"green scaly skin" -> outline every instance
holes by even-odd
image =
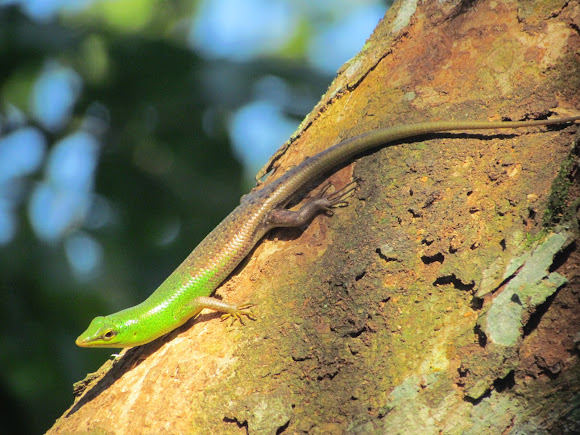
[[[144,344],[164,335],[178,327],[205,308],[221,311],[235,320],[252,316],[247,304],[236,306],[209,297],[267,232],[274,227],[303,225],[319,212],[344,203],[345,192],[324,197],[319,197],[296,212],[285,210],[286,205],[306,183],[324,174],[336,166],[367,150],[381,146],[393,141],[431,133],[464,130],[515,128],[568,123],[580,120],[580,116],[549,120],[504,122],[486,122],[456,121],[428,122],[390,127],[366,133],[343,141],[308,159],[268,185],[245,196],[240,205],[219,224],[191,253],[175,271],[144,301],[137,305],[107,316],[96,317],[75,342],[82,347],[131,347]]]

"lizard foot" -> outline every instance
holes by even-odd
[[[314,199],[321,200],[325,200],[322,208],[328,216],[332,216],[333,214],[332,208],[346,207],[349,203],[345,200],[355,191],[357,183],[361,179],[357,178],[344,186],[342,188],[327,195],[326,193],[331,186],[332,188],[332,183],[328,182],[322,187]]]
[[[245,316],[251,320],[256,320],[256,317],[253,312],[249,309],[256,305],[251,303],[246,303],[241,305],[235,306],[235,309],[222,315],[221,317],[222,321],[226,320],[231,318],[230,326],[234,324],[238,320],[242,325],[246,325],[243,320],[243,316]]]

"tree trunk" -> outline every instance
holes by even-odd
[[[579,206],[576,125],[497,132],[438,134],[402,142],[362,156],[329,176],[338,188],[356,176],[361,179],[348,207],[336,210],[334,217],[319,216],[304,230],[280,229],[272,232],[217,292],[228,302],[256,302],[257,321],[232,326],[210,313],[150,344],[129,350],[78,385],[75,402],[48,433],[99,431],[106,433],[407,433],[435,434],[570,433],[580,430],[580,372],[578,363],[580,335],[580,280],[577,220]],[[276,169],[269,180],[339,140],[384,126],[428,120],[492,120],[574,114],[580,106],[580,6],[578,1],[395,2],[361,52],[343,67],[324,97],[267,167]]]

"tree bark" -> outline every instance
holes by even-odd
[[[127,352],[78,385],[76,401],[48,433],[99,431],[106,433],[408,433],[434,434],[569,433],[580,430],[580,280],[578,240],[579,197],[577,125],[498,132],[438,134],[406,141],[364,155],[329,176],[338,188],[358,176],[358,188],[348,207],[337,210],[333,217],[318,216],[305,230],[274,230],[216,292],[228,302],[255,302],[258,319],[243,327],[220,322],[215,314],[206,314],[163,338]],[[384,126],[428,120],[491,120],[575,114],[580,105],[580,5],[578,1],[484,1],[396,2],[358,55],[342,68],[332,85],[289,142],[272,159],[266,170],[276,169],[266,182],[339,140]]]

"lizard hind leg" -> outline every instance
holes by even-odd
[[[296,227],[306,225],[316,215],[321,212],[331,216],[333,215],[333,209],[339,207],[344,207],[348,205],[346,199],[355,191],[358,180],[357,178],[340,189],[328,194],[327,193],[328,189],[333,185],[330,182],[326,183],[315,196],[308,198],[304,205],[299,210],[292,210],[281,208],[275,209],[270,212],[267,219],[267,223],[272,227]]]

